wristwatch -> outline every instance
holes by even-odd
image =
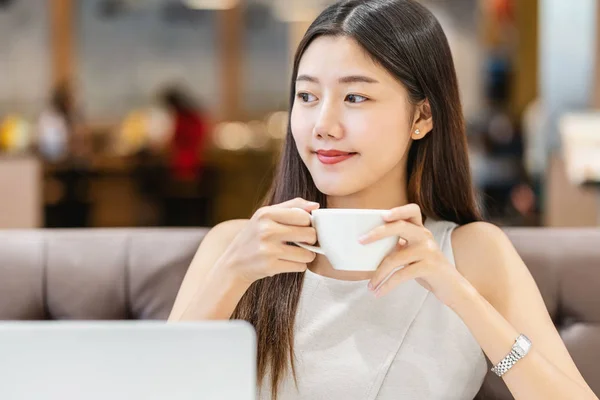
[[[521,359],[527,355],[531,348],[532,344],[529,338],[525,335],[521,334],[516,340],[514,344],[510,353],[494,367],[490,370],[493,372],[500,377],[501,377],[517,363]]]

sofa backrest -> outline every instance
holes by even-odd
[[[40,230],[0,231],[0,319],[167,319],[180,285],[194,254],[207,229],[100,229],[96,230],[74,229],[70,230]]]

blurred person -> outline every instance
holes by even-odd
[[[481,219],[470,177],[464,124],[455,69],[445,34],[435,17],[423,6],[414,0],[346,0],[327,7],[313,22],[300,43],[293,66],[290,120],[278,168],[267,202],[249,219],[224,222],[208,232],[191,264],[171,312],[170,321],[191,320],[240,319],[248,321],[256,328],[258,344],[258,395],[260,399],[471,399],[477,394],[487,372],[486,354],[517,400],[560,398],[597,399],[575,366],[555,328],[532,276],[503,231]],[[389,236],[400,237],[397,245],[374,272],[336,271],[326,258],[291,243],[315,243],[317,239],[309,213],[319,208],[387,210],[381,225],[358,240],[365,245]]]
[[[204,149],[205,140],[209,130],[207,116],[183,89],[174,86],[165,90],[162,94],[162,101],[171,113],[173,118],[173,132],[170,147],[170,168],[171,176],[174,180],[179,181],[195,182],[199,179],[202,168],[202,153]]]
[[[37,140],[38,151],[46,162],[62,164],[61,168],[53,172],[53,178],[51,187],[59,188],[55,204],[51,204],[46,207],[46,226],[51,227],[85,227],[89,225],[90,206],[89,201],[90,176],[89,169],[91,155],[88,149],[80,116],[76,108],[74,99],[70,89],[66,84],[61,84],[54,89],[48,106],[39,116]]]
[[[44,159],[50,162],[70,161],[74,163],[76,159],[86,158],[87,154],[85,150],[85,139],[82,134],[79,119],[71,93],[67,85],[62,84],[56,87],[52,94],[48,107],[41,112],[38,122],[38,133],[37,138],[38,146],[38,150]]]
[[[171,115],[172,123],[172,134],[167,146],[168,170],[164,180],[160,183],[157,195],[162,205],[162,226],[197,226],[208,223],[206,216],[210,214],[209,206],[205,204],[206,196],[202,194],[208,190],[203,155],[210,130],[209,118],[205,110],[198,105],[187,91],[178,86],[171,86],[161,93],[161,99]]]
[[[487,106],[478,130],[481,146],[480,160],[479,185],[484,195],[483,199],[486,216],[492,220],[500,222],[505,225],[520,225],[526,216],[521,214],[522,207],[515,207],[512,192],[523,185],[528,185],[528,181],[523,164],[523,144],[522,135],[518,125],[513,121],[508,111],[509,107],[511,82],[513,74],[510,58],[504,51],[496,51],[489,55],[486,71],[486,88]]]

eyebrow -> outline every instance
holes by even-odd
[[[380,83],[376,79],[361,75],[352,75],[341,77],[337,82],[345,84],[352,83]],[[300,75],[296,78],[296,82],[301,81],[305,81],[314,83],[318,83],[319,81],[317,78],[309,75]]]

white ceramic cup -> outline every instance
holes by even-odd
[[[326,256],[335,270],[356,271],[375,271],[382,261],[394,248],[398,244],[399,237],[395,236],[385,238],[369,244],[364,245],[359,242],[359,238],[373,229],[384,224],[383,215],[387,210],[358,209],[318,209],[313,211],[311,216],[312,226],[316,229],[319,246],[313,246],[303,243],[295,243],[306,249]]]

